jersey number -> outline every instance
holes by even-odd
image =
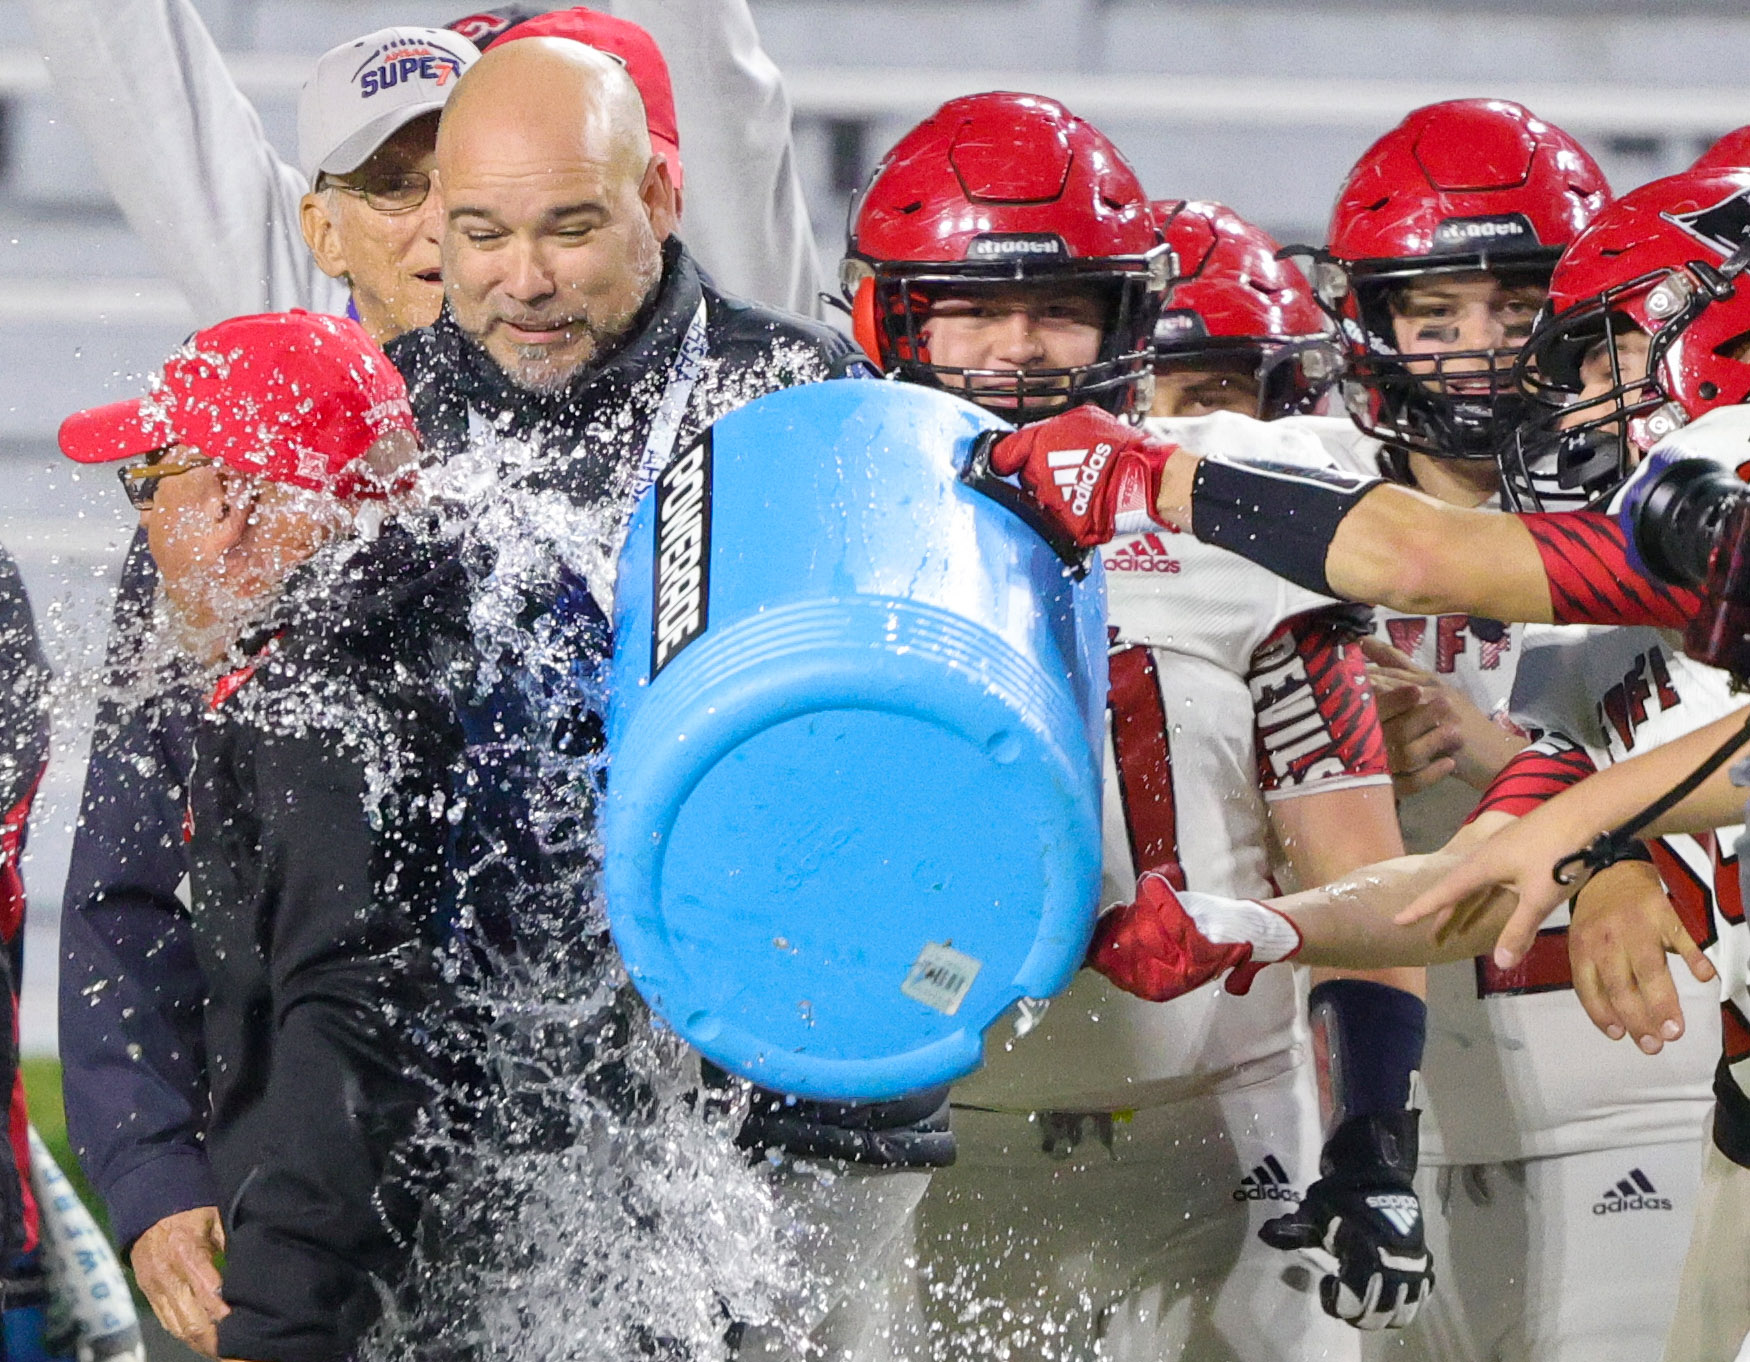
[[[1177,889],[1187,888],[1179,852],[1168,719],[1160,691],[1154,657],[1146,646],[1131,646],[1114,651],[1109,658],[1111,720],[1119,790],[1134,869],[1138,876],[1151,871],[1160,873]]]

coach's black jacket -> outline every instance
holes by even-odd
[[[211,1100],[207,1147],[228,1240],[222,1291],[232,1311],[219,1325],[219,1355],[276,1362],[328,1362],[345,1357],[379,1308],[372,1275],[393,1277],[413,1213],[403,1160],[436,1087],[421,1035],[423,1020],[442,1012],[434,949],[448,901],[445,804],[463,742],[448,685],[466,661],[464,577],[452,560],[393,527],[373,543],[332,546],[288,579],[277,616],[244,644],[244,666],[218,683],[196,728],[189,796],[192,932],[206,991],[204,1022]]]

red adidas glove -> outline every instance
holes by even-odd
[[[1016,476],[1034,500],[1080,547],[1089,548],[1108,542],[1117,535],[1164,527],[1155,515],[1163,467],[1176,447],[1154,439],[1096,407],[1086,406],[1026,426],[997,442],[991,452],[991,468],[1001,476]]]
[[[1160,873],[1150,872],[1138,880],[1136,900],[1107,912],[1097,924],[1087,963],[1121,989],[1151,1001],[1164,1002],[1184,995],[1231,970],[1225,985],[1228,992],[1243,996],[1264,966],[1293,957],[1301,947],[1300,933],[1289,918],[1255,901],[1175,890]]]

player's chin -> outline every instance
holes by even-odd
[[[1061,410],[1069,404],[1070,394],[1067,387],[1048,390],[1033,388],[1022,394],[1015,386],[976,385],[964,391],[967,397],[978,405],[987,409],[1035,416]]]

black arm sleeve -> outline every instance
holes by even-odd
[[[1193,522],[1198,540],[1229,550],[1310,591],[1329,596],[1334,594],[1326,574],[1326,558],[1340,524],[1360,500],[1383,483],[1380,479],[1359,478],[1337,470],[1265,463],[1237,464],[1206,457],[1199,462],[1192,493]]]

